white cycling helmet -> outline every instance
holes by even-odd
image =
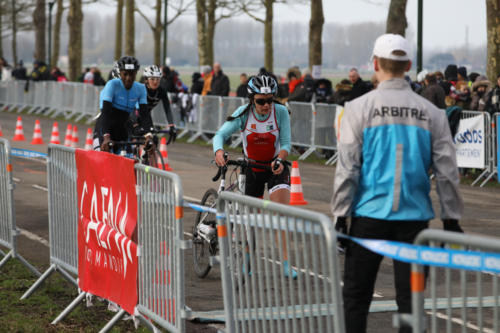
[[[111,76],[113,79],[120,78],[120,70],[119,65],[117,61],[115,61],[113,65],[112,71],[111,72]]]
[[[163,75],[162,74],[159,68],[155,65],[150,65],[152,66],[147,66],[144,70],[144,74],[143,72],[144,77],[149,78],[159,78]]]

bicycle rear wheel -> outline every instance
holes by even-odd
[[[155,149],[149,152],[146,152],[145,156],[146,156],[144,163],[145,164],[159,169],[164,170],[164,162],[161,154],[159,150]]]
[[[217,241],[217,237],[215,234],[210,238],[207,239],[207,235],[202,235],[199,229],[202,223],[215,229],[216,227],[216,214],[208,212],[198,212],[193,229],[193,255],[194,271],[199,278],[204,278],[209,272],[211,268],[210,257],[216,254],[218,245]],[[205,192],[200,205],[207,206],[211,208],[215,208],[218,196],[217,191],[213,189],[210,189]]]

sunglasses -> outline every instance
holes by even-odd
[[[255,99],[255,103],[257,103],[257,104],[262,106],[266,104],[270,104],[270,105],[272,104],[274,100],[272,96],[271,98],[263,99]]]

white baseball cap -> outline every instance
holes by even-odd
[[[394,34],[384,34],[376,39],[374,47],[372,57],[377,56],[377,57],[399,61],[405,61],[410,60],[410,54],[409,45],[406,39],[400,35]],[[392,53],[395,51],[401,51],[405,52],[405,55],[396,55]]]

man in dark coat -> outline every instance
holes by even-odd
[[[353,84],[350,96],[350,100],[352,100],[363,95],[371,90],[367,83],[363,81],[358,72],[356,68],[352,68],[349,72],[349,79],[352,83]]]
[[[437,107],[441,109],[446,109],[445,100],[445,91],[437,82],[436,76],[433,74],[427,74],[424,81],[425,83],[425,87],[421,93],[421,96],[427,99]]]
[[[216,62],[213,67],[214,72],[211,84],[211,90],[210,94],[212,95],[219,96],[228,96],[230,88],[229,79],[222,71],[220,63]]]

